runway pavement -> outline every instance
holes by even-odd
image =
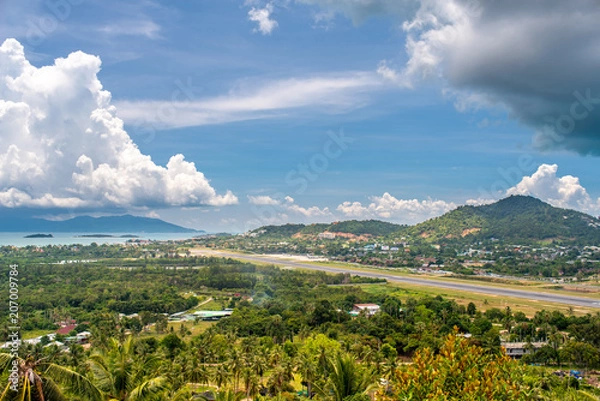
[[[392,282],[451,289],[491,295],[525,299],[564,304],[568,305],[592,308],[600,308],[600,300],[574,296],[552,294],[544,292],[511,289],[477,284],[458,283],[449,281],[447,282],[417,277],[397,276],[383,272],[363,271],[358,268],[347,270],[352,274],[368,277],[378,278],[382,278]],[[340,273],[346,271],[342,268],[338,268],[286,260],[265,255],[251,255],[232,253],[224,251],[211,251],[209,252],[215,256],[227,257],[251,262],[266,263],[271,263],[275,265],[291,268],[315,270],[331,273]]]

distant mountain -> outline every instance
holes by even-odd
[[[584,241],[596,243],[600,243],[600,220],[592,216],[572,210],[557,208],[530,196],[512,196],[489,205],[475,206],[463,206],[445,214],[408,228],[405,233],[433,241],[437,241],[445,239],[487,239],[494,238],[502,240],[534,241],[555,240],[570,242]]]
[[[355,236],[365,235],[375,237],[388,235],[398,231],[406,227],[401,225],[375,220],[368,220],[362,221],[352,220],[348,221],[329,223],[324,223],[307,225],[301,224],[288,224],[280,226],[265,226],[253,231],[254,234],[266,237],[281,238],[289,238],[295,236],[314,236],[324,232],[357,235]]]
[[[551,240],[573,243],[600,244],[600,220],[592,216],[572,210],[557,208],[531,196],[512,196],[489,205],[475,206],[462,206],[441,216],[413,226],[399,225],[375,220],[361,221],[352,220],[327,224],[288,224],[280,226],[265,226],[253,231],[253,235],[272,238],[315,237],[321,233],[337,233],[375,237],[386,236],[420,238],[427,242],[437,242],[446,240],[462,240],[469,242],[484,240],[493,238],[506,241],[513,241],[521,243]]]
[[[126,215],[120,216],[107,216],[99,217],[81,216],[62,221],[53,221],[35,218],[23,217],[0,217],[0,232],[43,232],[47,233],[58,232],[91,233],[200,233],[204,232],[183,227],[163,221],[159,219]]]

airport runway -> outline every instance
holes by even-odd
[[[541,292],[501,288],[476,284],[471,284],[451,282],[446,282],[424,278],[391,275],[384,272],[362,271],[358,268],[356,269],[350,269],[348,272],[352,274],[366,277],[381,278],[394,282],[424,286],[444,288],[498,296],[518,298],[564,304],[574,306],[593,308],[600,308],[600,299],[595,299],[573,296],[553,294]],[[224,251],[211,251],[209,253],[215,256],[226,257],[252,262],[265,263],[269,263],[283,267],[314,270],[332,273],[343,273],[344,269],[286,260],[262,255],[246,255],[231,253]]]

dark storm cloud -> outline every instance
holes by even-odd
[[[482,93],[492,101],[504,104],[515,118],[535,129],[534,144],[541,149],[565,148],[584,154],[600,155],[600,23],[600,1],[536,1],[526,2],[489,0],[481,3],[480,15],[471,19],[472,28],[450,45],[442,67],[444,76],[454,88]]]
[[[431,75],[441,77],[462,106],[501,105],[507,109],[511,116],[534,130],[534,145],[541,149],[566,149],[585,154],[600,155],[600,0],[431,0],[409,1],[370,0],[298,0],[304,3],[318,4],[326,10],[343,14],[355,21],[360,21],[372,15],[384,13],[395,16],[407,34],[406,50],[409,60],[404,70],[394,75],[383,69],[387,76],[398,80],[400,84],[409,85],[422,78]]]

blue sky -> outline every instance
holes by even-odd
[[[266,224],[374,218],[411,224],[443,213],[459,205],[487,203],[511,194],[529,194],[558,205],[600,215],[600,178],[597,173],[600,150],[600,83],[597,72],[600,49],[597,6],[585,0],[575,1],[569,8],[556,1],[504,7],[491,0],[405,0],[249,0],[149,1],[127,2],[84,0],[28,0],[18,3],[0,0],[0,72],[5,83],[0,85],[0,214],[17,212],[59,219],[81,214],[129,213],[159,217],[178,224],[214,231],[242,231]]]

